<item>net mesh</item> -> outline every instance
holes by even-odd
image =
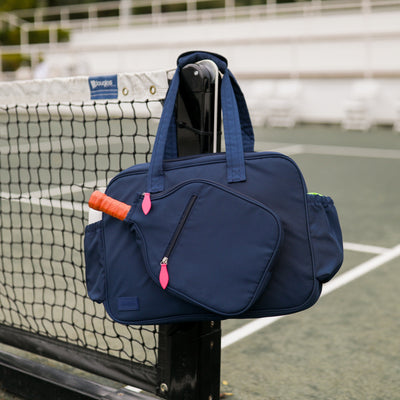
[[[106,186],[107,182],[121,170],[135,164],[149,161],[162,106],[161,100],[131,101],[113,101],[22,104],[0,106],[0,167],[1,171],[0,188],[0,326],[10,326],[32,333],[90,349],[147,366],[157,366],[157,326],[135,327],[114,323],[106,314],[103,307],[88,299],[85,285],[83,237],[88,215],[87,202],[93,190]]]

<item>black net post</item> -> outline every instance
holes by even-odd
[[[220,383],[221,343],[221,321],[200,321],[160,325],[159,330],[159,368],[160,378],[159,395],[169,400],[214,400],[219,399]],[[214,118],[217,118],[217,133],[220,129],[221,119],[221,105],[217,98],[212,97],[215,87],[207,85],[211,82],[201,78],[203,72],[199,66],[191,66],[188,70],[182,69],[180,88],[176,105],[177,126],[182,118],[186,122],[186,126],[193,125],[193,129],[177,131],[178,155],[188,155],[212,151],[212,146],[205,146],[198,137],[193,140],[193,136],[199,136],[192,132],[202,130],[212,132],[214,127]],[[218,111],[214,116],[214,104],[218,100]],[[219,150],[221,137],[217,137],[218,147]]]
[[[159,326],[159,350],[160,380],[159,395],[169,400],[214,400],[219,399],[220,383],[221,339],[221,321],[204,321],[202,322],[190,322],[174,324],[167,324]]]

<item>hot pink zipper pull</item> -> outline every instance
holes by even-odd
[[[164,257],[161,262],[161,264],[160,262],[161,268],[159,276],[159,281],[163,289],[165,290],[168,284],[169,280],[169,276],[167,268],[168,261],[168,257]]]
[[[150,193],[146,192],[144,194],[143,192],[144,199],[143,197],[142,205],[142,209],[144,214],[146,215],[150,212],[151,208],[151,204]]]

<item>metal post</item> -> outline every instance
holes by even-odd
[[[196,19],[197,9],[197,4],[196,0],[186,0],[186,10],[187,20],[188,22],[192,21]]]
[[[53,24],[49,26],[49,45],[52,46],[56,45],[58,42],[58,32],[57,25]]]
[[[196,321],[181,323],[160,325],[159,330],[159,383],[158,394],[169,400],[219,400],[220,384],[221,342],[221,321]],[[217,110],[221,113],[220,104],[215,96]],[[215,126],[216,133],[219,129],[218,124],[219,120]],[[213,118],[217,118],[217,112]]]
[[[43,23],[43,10],[42,8],[38,8],[34,13],[34,26],[35,28],[39,26]]]
[[[371,4],[370,0],[362,0],[362,12],[365,13],[370,13],[371,11]]]
[[[65,24],[69,23],[70,19],[70,13],[69,8],[65,7],[62,7],[60,10],[60,26],[64,26]]]
[[[20,26],[20,45],[22,49],[28,45],[29,45],[29,32],[27,28],[26,30],[26,26],[29,24],[24,24]]]
[[[370,23],[371,5],[370,0],[362,0],[362,12],[364,35],[364,47],[365,51],[364,52],[365,56],[364,69],[364,78],[369,79],[373,77],[372,64],[372,36],[370,27]]]
[[[225,0],[225,19],[229,19],[233,17],[234,19],[235,15],[235,0]]]
[[[267,14],[269,16],[276,16],[276,0],[266,0],[266,4]]]
[[[89,29],[93,29],[97,24],[98,13],[98,9],[96,5],[92,5],[88,7],[88,23]]]
[[[2,52],[0,48],[0,81],[4,80],[3,79],[3,72],[2,57]]]
[[[120,26],[124,27],[129,25],[129,23],[131,15],[131,0],[120,0],[119,11],[119,16]]]
[[[321,14],[321,6],[322,8],[321,0],[311,0],[311,14],[313,15],[317,15]]]
[[[151,3],[151,9],[152,23],[154,24],[159,23],[157,24],[161,23],[162,17],[162,11],[161,2],[158,0],[153,0]]]
[[[159,395],[169,400],[219,400],[220,382],[221,340],[221,321],[208,321],[206,322],[191,322],[175,324],[161,325],[159,332],[159,349],[160,379]]]

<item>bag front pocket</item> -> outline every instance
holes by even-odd
[[[89,297],[94,301],[101,303],[105,301],[105,263],[104,244],[103,225],[103,221],[98,221],[85,227],[84,247],[86,268],[86,284]]]
[[[182,231],[196,200],[199,197],[196,195],[192,195],[184,211],[177,227],[175,230],[162,259],[160,263],[161,268],[159,276],[159,280],[161,285],[164,290],[168,284],[169,280],[169,276],[167,267],[169,258],[176,245]]]
[[[316,276],[320,282],[324,283],[330,280],[336,274],[343,262],[343,246],[342,235],[337,212],[332,199],[330,197],[317,194],[307,194],[310,223],[310,231],[314,250],[314,254],[316,269]]]
[[[151,211],[146,215],[137,207],[128,216],[128,221],[133,222],[138,233],[141,237],[140,244],[148,272],[154,281],[170,293],[209,310],[225,316],[239,315],[250,307],[265,288],[269,279],[274,259],[278,251],[282,236],[281,226],[278,217],[264,205],[254,200],[217,183],[201,180],[192,180],[184,183],[165,193],[151,196]]]

